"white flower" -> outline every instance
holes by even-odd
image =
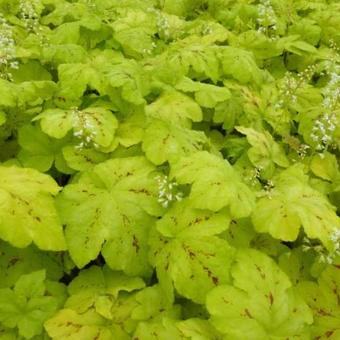
[[[326,151],[333,141],[333,137],[335,129],[338,123],[335,113],[324,112],[319,119],[315,120],[310,136],[313,141],[317,144],[315,148],[317,151],[322,152]]]
[[[23,21],[24,21],[26,30],[30,32],[34,32],[36,33],[39,27],[39,16],[36,10],[37,2],[34,0],[20,0],[19,6],[20,10],[20,16]]]
[[[79,143],[76,147],[77,149],[90,148],[92,147],[97,148],[100,146],[94,141],[97,135],[97,131],[94,131],[95,127],[93,123],[89,118],[89,114],[75,108],[73,110],[73,117],[74,121],[73,122],[74,129],[73,136],[78,139],[79,139]]]
[[[17,69],[19,65],[16,60],[16,53],[15,40],[14,42],[12,27],[8,24],[6,20],[0,12],[0,77],[8,80],[12,80],[12,75],[9,69]]]
[[[158,183],[158,202],[165,208],[167,208],[171,202],[177,201],[181,201],[183,197],[183,193],[181,192],[177,189],[178,185],[178,183],[169,180],[168,176],[163,175],[165,176],[157,176],[156,179]]]
[[[263,33],[269,36],[276,32],[277,28],[277,18],[275,12],[273,8],[270,0],[261,0],[259,5],[258,6],[258,16],[257,21],[259,26],[258,31],[258,32]],[[273,39],[276,37],[270,37]]]

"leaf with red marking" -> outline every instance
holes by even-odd
[[[236,262],[232,268],[233,285],[224,285],[214,288],[207,296],[207,306],[213,325],[229,339],[250,339],[254,340],[273,339],[307,339],[308,326],[313,321],[311,312],[292,286],[287,276],[272,259],[257,250],[247,249],[239,251],[236,257]]]
[[[326,339],[335,340],[340,338],[340,265],[335,265],[333,266],[328,266],[318,280],[318,283],[309,281],[302,282],[297,287],[301,295],[313,311],[314,322],[311,328],[312,330],[312,335],[314,339]]]
[[[151,269],[147,261],[147,250],[148,230],[152,224],[153,216],[157,216],[162,211],[157,201],[158,197],[158,189],[154,167],[143,157],[131,157],[127,158],[109,160],[93,167],[91,171],[82,175],[76,183],[68,185],[58,198],[57,202],[60,214],[66,227],[65,233],[71,257],[78,267],[82,267],[97,257],[103,248],[103,254],[111,268],[124,271],[129,275],[148,275]]]
[[[228,213],[224,210],[217,213],[205,210],[194,209],[186,199],[173,205],[171,209],[158,221],[157,226],[158,233],[155,233],[151,239],[151,244],[150,261],[156,268],[160,283],[166,293],[171,297],[172,282],[177,291],[182,295],[198,303],[204,303],[206,294],[214,287],[219,284],[229,282],[229,266],[232,260],[233,254],[233,248],[224,240],[214,235],[221,233],[228,228],[230,220]]]

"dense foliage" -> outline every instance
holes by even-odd
[[[340,135],[340,2],[335,0],[0,0],[0,339],[113,340],[191,339],[195,340],[340,339],[340,191],[339,155]]]

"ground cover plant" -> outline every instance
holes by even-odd
[[[339,149],[340,143],[340,2],[332,0],[0,0],[0,339],[113,340],[191,339],[195,340],[340,339],[340,225],[338,216],[340,199]]]

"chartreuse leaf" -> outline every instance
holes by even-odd
[[[21,64],[18,69],[11,72],[13,77],[13,81],[17,83],[20,83],[26,81],[48,81],[52,78],[50,73],[38,62],[34,60],[33,60],[23,64]]]
[[[88,85],[90,85],[94,88],[98,88],[100,82],[99,73],[93,68],[89,64],[77,63],[72,63],[66,64],[59,65],[58,69],[59,85],[58,97],[67,102],[76,106],[80,103],[80,99],[83,95]]]
[[[311,171],[317,176],[321,178],[330,181],[336,180],[335,179],[340,176],[339,167],[336,157],[336,156],[328,152],[324,152],[321,158],[321,155],[317,154],[312,157],[310,165]]]
[[[115,272],[111,270],[106,266],[102,269],[96,266],[95,266],[83,271],[72,281],[68,287],[69,298],[65,304],[65,308],[70,308],[80,313],[84,313],[93,307],[98,314],[108,319],[112,319],[113,317],[111,310],[113,306],[113,301],[117,298],[120,291],[130,292],[134,290],[143,288],[145,285],[142,279],[138,278],[129,277],[119,272]]]
[[[184,321],[181,321],[176,324],[177,327],[180,331],[185,337],[185,339],[200,340],[218,340],[222,338],[221,334],[215,329],[209,321],[197,318],[191,318],[193,319],[188,319]]]
[[[147,76],[143,68],[133,59],[123,59],[122,62],[110,66],[104,70],[104,76],[105,90],[115,104],[119,103],[122,100],[135,105],[142,105],[146,103],[144,97],[148,94],[150,90]]]
[[[216,82],[217,82],[221,75],[220,68],[220,64],[217,52],[216,46],[211,45],[210,43],[204,44],[200,38],[196,36],[190,36],[185,39],[183,39],[171,45],[164,55],[162,55],[161,62],[162,66],[159,71],[163,74],[168,70],[172,72],[171,76],[177,80],[182,78],[182,76],[189,74],[197,75],[198,78],[209,78]],[[158,68],[156,72],[159,72]]]
[[[150,339],[156,340],[167,339],[183,340],[187,339],[196,340],[217,340],[222,339],[222,337],[207,320],[198,319],[190,319],[183,321],[177,321],[176,319],[168,317],[163,317],[147,322],[140,322],[137,327],[133,339],[147,340]]]
[[[63,275],[64,268],[63,267],[63,262],[67,256],[48,252],[43,252],[33,246],[30,246],[22,249],[13,247],[4,241],[0,241],[0,286],[1,288],[13,286],[20,276],[37,270],[46,269],[46,277],[50,280],[59,280]]]
[[[308,176],[305,175],[300,164],[296,164],[274,177],[273,182],[275,186],[269,195],[260,199],[257,204],[252,215],[252,220],[256,230],[259,232],[268,232],[275,238],[287,241],[293,241],[297,238],[301,225],[308,237],[319,239],[330,250],[334,250],[334,245],[331,239],[331,235],[335,230],[340,228],[340,221],[335,212],[335,209],[322,194],[309,186],[308,181]]]
[[[191,98],[179,92],[175,91],[169,91],[163,93],[158,99],[151,104],[146,107],[146,115],[150,117],[161,119],[173,124],[180,125],[188,125],[190,121],[196,122],[201,121],[203,117],[201,109],[199,105]]]
[[[42,60],[50,63],[57,68],[60,64],[81,63],[85,63],[87,56],[86,50],[81,46],[74,44],[63,44],[61,45],[49,45],[44,47],[42,53]]]
[[[63,302],[64,288],[62,284],[56,284],[60,288],[50,290],[46,287],[45,276],[45,271],[43,270],[20,276],[13,289],[5,288],[0,290],[0,321],[5,327],[18,329],[19,335],[26,339],[30,339],[37,335],[41,334],[43,330],[43,324],[47,319],[53,315]],[[55,296],[55,293],[62,295],[60,296]]]
[[[13,84],[10,82],[3,80],[5,79],[0,79],[0,90],[3,94],[0,98],[0,106],[3,107],[14,107],[16,106],[17,94],[17,87]]]
[[[223,69],[224,74],[232,77],[237,80],[242,84],[252,82],[259,85],[262,81],[261,71],[258,67],[255,61],[253,54],[249,51],[229,46],[225,46],[219,51]]]
[[[164,290],[171,300],[172,293],[168,283],[172,281],[175,288],[181,295],[199,303],[204,303],[206,295],[210,289],[219,284],[229,282],[229,273],[228,268],[232,260],[233,254],[233,249],[226,241],[215,236],[228,228],[230,220],[228,213],[225,210],[217,213],[197,209],[193,208],[188,200],[175,203],[167,213],[157,223],[157,229],[160,234],[152,237],[150,241],[151,246],[150,257],[151,263],[156,267],[159,281]]]
[[[140,320],[148,322],[168,316],[178,319],[180,316],[179,306],[172,306],[168,304],[162,292],[158,285],[146,288],[135,293],[135,291],[144,287],[144,282],[139,278],[128,277],[120,272],[114,272],[106,266],[102,269],[98,267],[94,266],[81,272],[79,276],[72,281],[68,289],[70,296],[65,304],[65,308],[54,317],[46,323],[46,327],[51,336],[53,332],[59,331],[64,334],[68,331],[69,336],[76,336],[77,328],[86,328],[92,325],[93,320],[102,320],[101,326],[110,328],[111,332],[119,339],[123,339],[128,338],[126,334],[132,334],[135,330]],[[77,318],[83,326],[65,329],[64,325],[69,326],[74,323]],[[80,318],[86,315],[91,315],[92,321]],[[61,319],[66,319],[60,323]]]
[[[176,178],[177,182],[181,184],[192,184],[190,195],[189,197],[195,207],[201,209],[208,209],[214,211],[218,211],[225,207],[229,207],[233,217],[246,217],[251,213],[254,207],[254,195],[250,189],[242,182],[238,174],[229,163],[228,161],[205,151],[201,151],[182,158],[172,166],[171,172],[171,176]]]
[[[182,156],[186,156],[203,149],[203,147],[208,141],[204,133],[200,131],[196,131],[172,124],[159,119],[152,119],[145,131],[142,146],[147,158],[155,164],[159,165],[167,161],[173,162]]]
[[[263,170],[264,174],[270,177],[272,176],[275,170],[275,165],[283,167],[289,167],[289,161],[286,156],[284,150],[281,145],[275,142],[272,136],[266,131],[262,133],[250,128],[241,127],[237,127],[237,130],[247,136],[247,139],[251,147],[248,151],[248,156],[253,165]]]
[[[157,320],[152,322],[140,322],[134,334],[133,339],[147,340],[156,340],[165,339],[182,340],[186,338],[180,334],[179,330],[176,326],[175,320],[168,318],[162,318],[161,320]]]
[[[107,109],[99,107],[89,107],[83,110],[73,110],[51,109],[46,110],[33,119],[40,121],[42,131],[52,137],[59,139],[65,137],[68,132],[73,129],[75,135],[79,137],[88,138],[95,144],[100,147],[105,148],[110,146],[114,139],[114,135],[118,125],[118,121],[111,111]]]
[[[311,312],[297,292],[292,286],[286,275],[271,258],[258,251],[250,249],[238,250],[236,261],[231,270],[234,285],[222,285],[213,289],[207,296],[207,307],[210,314],[212,324],[229,339],[243,339],[247,338],[256,340],[271,339],[309,339],[307,325],[311,324],[313,320]]]
[[[185,92],[193,92],[195,97],[196,102],[201,106],[205,108],[214,108],[218,103],[223,102],[229,99],[231,95],[230,91],[225,87],[219,87],[214,85],[196,82],[192,81],[190,78],[184,77],[176,86],[176,88]]]
[[[46,135],[38,128],[33,127],[35,126],[26,125],[19,130],[19,135],[18,139],[19,143],[22,148],[18,156],[19,159],[25,167],[29,167],[34,168],[42,172],[44,172],[50,169],[54,161],[54,154],[50,144],[51,144],[47,135]]]
[[[32,120],[35,121],[39,120],[42,131],[51,137],[59,139],[65,137],[68,132],[73,128],[74,115],[72,110],[52,109],[48,109],[37,116]]]
[[[280,47],[281,47],[290,52],[298,55],[309,54],[313,54],[317,52],[317,49],[312,45],[304,41],[300,40],[299,39],[299,35],[291,35],[280,39],[278,43]]]
[[[23,248],[33,242],[40,248],[44,250],[64,250],[66,247],[62,227],[54,203],[54,196],[58,193],[59,188],[55,181],[50,177],[32,169],[24,169],[13,166],[7,167],[2,166],[0,169],[0,199],[1,203],[0,218],[0,237],[15,246]]]
[[[137,144],[141,142],[143,138],[144,134],[144,127],[146,124],[146,120],[145,116],[143,112],[139,112],[137,111],[128,116],[124,116],[123,120],[119,124],[118,128],[116,132],[116,136],[119,143],[125,147],[129,147]]]
[[[181,17],[181,16],[185,17],[189,12],[194,10],[195,6],[199,6],[202,2],[201,0],[197,1],[187,0],[175,0],[177,1],[164,0],[162,3],[162,8],[165,12],[169,13],[174,14]]]
[[[322,31],[320,27],[316,24],[316,22],[307,18],[299,18],[299,20],[294,23],[289,29],[289,33],[293,35],[298,35],[308,43],[313,45],[315,46],[319,42],[321,35]]]
[[[56,91],[57,86],[54,82],[50,81],[28,81],[17,84],[17,90],[18,104],[21,105],[37,106],[42,105],[44,101],[52,98]]]
[[[137,320],[147,320],[160,317],[160,315],[170,317],[176,319],[180,317],[180,305],[172,305],[166,297],[161,286],[158,284],[153,286],[144,288],[144,289],[136,293],[135,299],[136,301],[136,305],[131,314],[132,319]]]
[[[125,340],[129,340],[130,338],[127,333],[124,332],[118,327],[109,322],[98,314],[92,309],[87,312],[80,314],[70,309],[62,309],[45,323],[45,328],[51,338],[55,340],[77,340],[75,339],[90,340],[96,339],[105,340],[110,340],[114,339]]]
[[[297,287],[299,292],[313,311],[314,318],[314,322],[311,328],[312,337],[316,339],[328,339],[335,340],[339,338],[340,334],[340,270],[338,266],[328,266],[323,272],[319,278],[317,284],[316,282],[308,281],[301,282]]]
[[[66,140],[52,140],[37,127],[30,125],[24,125],[19,131],[18,140],[19,144],[22,148],[18,154],[18,158],[24,166],[34,168],[42,172],[44,172],[50,169],[54,163],[58,170],[65,173],[73,173],[72,169],[68,168],[62,153],[62,149],[68,141]]]
[[[151,54],[154,47],[153,36],[157,31],[156,18],[155,14],[144,10],[134,9],[126,11],[125,15],[112,23],[112,27],[114,30],[114,37],[121,45],[125,53],[129,56],[135,57],[137,58],[148,53]]]
[[[143,279],[130,277],[118,272],[111,271],[106,265],[102,268],[93,266],[88,269],[81,272],[69,285],[68,290],[70,296],[66,302],[64,308],[50,320],[45,325],[47,330],[52,337],[57,339],[64,338],[76,339],[78,333],[83,334],[85,339],[91,339],[96,333],[100,333],[103,339],[129,339],[128,334],[134,331],[138,322],[131,319],[134,308],[138,307],[134,291],[144,287]],[[86,330],[92,337],[86,338]]]
[[[272,58],[278,56],[283,53],[283,48],[278,46],[277,42],[270,38],[266,36],[262,33],[254,30],[248,30],[231,38],[234,40],[235,39],[234,45],[236,45],[249,51],[253,53],[256,59],[267,59]]]
[[[146,259],[148,249],[147,245],[148,231],[152,223],[152,215],[158,215],[161,211],[157,201],[158,197],[158,189],[153,166],[143,157],[130,157],[119,159],[112,159],[95,166],[89,173],[81,176],[77,182],[66,187],[58,198],[57,202],[61,218],[66,227],[65,233],[71,257],[78,267],[82,267],[97,257],[104,245],[103,254],[108,264],[114,269],[122,270],[130,275],[139,274],[146,275],[150,269]]]
[[[311,268],[314,263],[315,259],[315,255],[314,255],[309,251],[304,251],[302,247],[298,247],[290,251],[285,252],[279,257],[279,261],[278,263],[280,267],[289,277],[291,282],[295,285],[302,281],[308,280],[312,279],[311,274]]]
[[[101,163],[109,158],[108,154],[100,152],[98,150],[90,148],[81,148],[77,145],[67,145],[62,150],[62,155],[68,166],[72,169],[80,171],[85,171],[91,169],[95,165]]]

